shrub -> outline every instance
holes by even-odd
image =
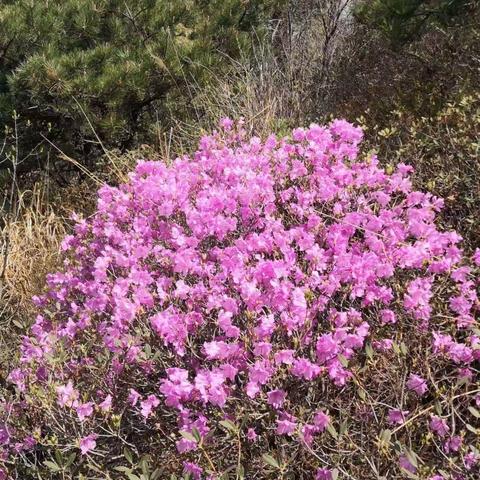
[[[22,478],[44,475],[83,478],[96,475],[162,478],[182,472],[196,478],[278,478],[444,478],[470,478],[478,472],[478,369],[480,339],[474,315],[478,312],[477,279],[480,251],[471,261],[463,256],[458,233],[438,230],[434,221],[444,202],[428,193],[413,191],[409,177],[413,167],[401,163],[389,172],[379,167],[376,155],[359,155],[362,130],[342,120],[293,130],[291,137],[247,138],[241,127],[224,118],[221,131],[202,138],[193,157],[183,156],[168,164],[141,160],[126,184],[100,189],[96,214],[76,224],[73,235],[64,238],[65,271],[48,276],[49,292],[34,300],[41,313],[20,348],[20,365],[9,374],[16,392],[3,403],[1,438],[5,466]]]
[[[478,157],[478,138],[480,134],[480,94],[461,92],[450,100],[432,116],[415,116],[401,108],[393,111],[389,122],[391,127],[371,126],[368,131],[369,144],[377,149],[379,156],[389,159],[391,164],[401,158],[415,158],[415,173],[413,177],[414,185],[424,185],[434,194],[445,199],[445,206],[439,218],[443,225],[453,227],[464,238],[464,246],[472,250],[480,246],[480,229],[476,219],[480,210],[480,177],[478,173],[479,162]]]
[[[445,24],[454,16],[467,13],[469,7],[476,3],[469,0],[375,0],[361,2],[356,11],[356,15],[361,21],[378,29],[387,37],[394,46],[398,46],[406,42],[412,41],[425,32],[427,26],[432,24]]]

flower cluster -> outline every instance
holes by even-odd
[[[83,436],[76,440],[84,456],[102,444],[102,432],[94,430],[103,418],[126,409],[138,423],[150,423],[155,416],[174,417],[177,427],[176,449],[189,458],[207,445],[222,418],[240,426],[239,411],[247,405],[270,412],[262,427],[247,422],[239,437],[254,446],[262,435],[272,434],[311,450],[332,422],[328,404],[312,410],[303,408],[296,389],[317,389],[330,382],[337,390],[354,382],[357,368],[372,351],[385,356],[398,346],[396,332],[408,324],[431,339],[431,353],[447,365],[458,368],[471,384],[479,379],[473,363],[480,361],[480,343],[475,316],[478,305],[475,263],[464,258],[457,233],[438,229],[434,219],[444,204],[438,197],[412,190],[411,167],[402,163],[390,171],[381,168],[375,155],[358,156],[363,131],[342,120],[293,130],[291,138],[247,138],[240,125],[224,119],[221,131],[202,138],[194,157],[181,157],[169,164],[141,160],[125,185],[101,187],[96,214],[86,220],[77,219],[73,234],[64,240],[65,270],[48,277],[48,293],[35,300],[41,312],[21,346],[21,363],[8,377],[25,398],[54,390],[55,408],[69,415]],[[460,451],[471,469],[476,465],[476,454],[465,439],[454,439],[450,420],[428,413],[420,421],[445,443],[444,455]],[[433,394],[438,386],[413,364],[405,379],[406,394],[414,402]],[[387,423],[398,429],[408,424],[413,412],[400,403],[389,407]],[[11,453],[14,446],[8,427],[0,425],[0,444]],[[186,460],[184,467],[195,478],[202,478],[202,466]],[[331,470],[319,464],[315,478],[331,478]],[[415,469],[405,456],[399,456],[399,468]],[[448,294],[446,300],[438,301],[440,289]]]

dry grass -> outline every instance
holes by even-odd
[[[4,264],[4,274],[3,279],[5,288],[9,291],[9,295],[12,301],[22,308],[28,308],[32,296],[38,293],[42,290],[46,273],[57,267],[59,258],[58,252],[59,244],[66,231],[65,219],[56,215],[51,205],[46,201],[44,193],[38,187],[32,192],[24,192],[21,196],[19,202],[19,214],[17,219],[6,224],[2,231],[2,237],[7,245],[3,260]]]
[[[43,291],[45,284],[45,277],[48,272],[54,271],[60,266],[59,245],[68,228],[66,219],[56,214],[52,206],[47,202],[45,192],[38,187],[31,191],[26,191],[19,196],[15,218],[6,218],[1,233],[2,250],[0,288],[0,364],[6,372],[10,363],[14,358],[14,354],[19,336],[25,333],[34,315],[33,305],[31,301],[32,296],[39,294]]]

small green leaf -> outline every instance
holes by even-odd
[[[133,456],[131,451],[126,447],[125,447],[123,451],[123,453],[128,462],[133,465]]]
[[[471,425],[470,424],[466,424],[466,428],[470,431],[475,434],[477,434],[477,429]]]
[[[468,408],[469,411],[474,417],[479,418],[480,418],[480,412],[475,408],[471,406],[469,407]]]
[[[136,475],[132,473],[126,473],[127,478],[130,480],[141,480],[141,478]]]
[[[197,441],[193,434],[189,432],[185,431],[181,431],[179,432],[182,437],[188,440],[193,442],[197,442]]]
[[[411,450],[406,450],[405,453],[409,461],[414,467],[418,468],[418,464],[417,455]]]
[[[337,357],[340,362],[344,368],[348,367],[348,362],[347,358],[343,355],[342,354],[338,354]]]
[[[124,473],[130,472],[130,473],[132,472],[131,468],[124,466],[117,466],[113,468],[115,469],[114,470]]]
[[[262,457],[265,463],[275,468],[280,469],[280,466],[278,462],[274,457],[269,454],[263,454]]]
[[[63,465],[63,458],[62,454],[59,450],[55,450],[54,454],[58,465],[61,466]]]
[[[365,401],[366,397],[366,393],[364,389],[360,387],[359,386],[358,393],[359,397],[363,400]]]
[[[17,320],[15,318],[12,323],[18,328],[23,330],[24,329],[24,325]]]
[[[234,433],[238,432],[237,431],[237,428],[235,424],[231,421],[227,419],[219,422],[220,424],[221,425],[228,430],[233,432]]]
[[[244,468],[242,464],[238,465],[236,473],[237,477],[237,479],[242,480],[245,478],[245,472]]]
[[[383,429],[380,435],[380,438],[383,442],[387,444],[390,442],[392,433],[391,430],[387,429],[384,430]]]
[[[194,438],[194,440],[198,443],[200,443],[202,438],[201,439],[201,435],[197,428],[193,427],[192,430],[192,434]]]
[[[149,459],[147,455],[144,455],[140,460],[139,465],[141,469],[144,476],[148,478],[149,474]]]
[[[76,458],[76,454],[77,453],[73,452],[68,457],[65,463],[65,466],[68,467],[73,464],[73,463]]]
[[[162,475],[163,471],[164,470],[160,468],[156,468],[152,473],[150,477],[150,480],[159,480],[161,475]]]
[[[61,471],[61,469],[56,463],[52,461],[47,460],[43,462],[44,465],[49,468],[52,472],[56,472]]]
[[[327,430],[334,439],[338,439],[338,434],[333,424],[329,423],[327,426]]]

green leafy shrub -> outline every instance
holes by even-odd
[[[415,181],[418,186],[424,186],[434,193],[445,199],[445,207],[441,215],[444,224],[455,227],[458,232],[462,234],[471,250],[480,246],[480,230],[478,222],[478,212],[480,212],[480,176],[479,172],[480,162],[480,93],[462,93],[446,103],[444,107],[433,115],[422,117],[414,116],[404,109],[398,109],[393,112],[390,127],[386,128],[374,126],[368,132],[369,141],[374,145],[382,156],[388,156],[393,163],[405,158],[415,158]]]

